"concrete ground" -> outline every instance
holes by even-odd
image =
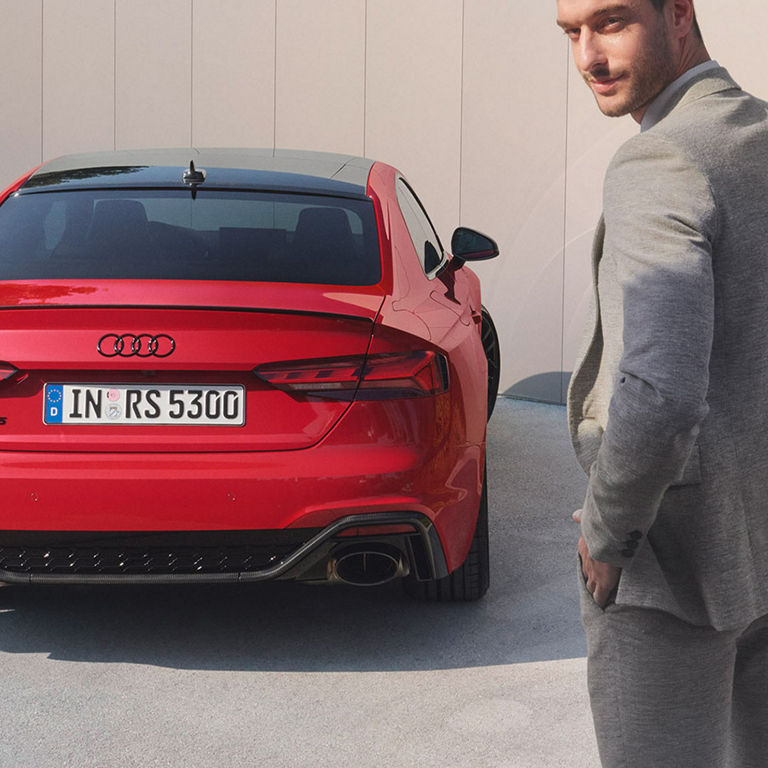
[[[472,605],[423,605],[407,599],[396,584],[368,590],[314,587],[283,583],[231,587],[39,588],[2,587],[0,597],[0,768],[109,768],[198,766],[296,768],[407,766],[450,768],[592,768],[598,765],[585,687],[585,644],[579,620],[575,584],[575,528],[569,514],[580,505],[585,483],[568,447],[564,408],[500,399],[488,435],[493,583],[485,600]]]

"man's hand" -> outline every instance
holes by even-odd
[[[583,536],[580,536],[578,544],[578,551],[581,558],[582,569],[586,582],[587,589],[592,595],[596,603],[602,608],[606,606],[618,584],[622,570],[610,564],[594,560],[591,556]],[[573,513],[573,518],[576,523],[581,523],[581,509]]]

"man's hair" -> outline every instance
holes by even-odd
[[[695,10],[694,9],[693,24],[693,28],[696,35],[700,41],[703,41],[701,31],[696,18]],[[652,4],[657,11],[657,12],[661,12],[666,4],[666,0],[651,0]]]

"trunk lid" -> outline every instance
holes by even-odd
[[[186,281],[125,281],[23,281],[0,284],[0,361],[19,370],[0,385],[0,450],[33,451],[185,452],[293,450],[309,447],[325,437],[350,404],[278,390],[252,374],[255,367],[276,362],[365,355],[382,298],[381,289],[298,285]]]

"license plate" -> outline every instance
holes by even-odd
[[[245,425],[245,394],[243,386],[195,385],[113,384],[50,384],[44,386],[44,423],[51,425],[106,425],[111,424],[143,426],[148,425],[188,425],[241,426]]]

